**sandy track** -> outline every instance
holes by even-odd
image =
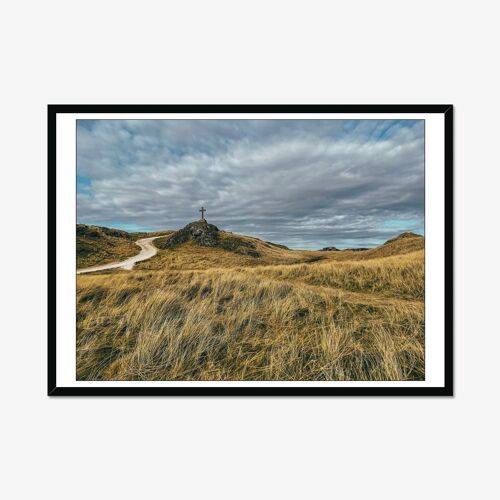
[[[120,268],[128,270],[132,269],[135,263],[146,260],[154,256],[158,250],[152,243],[153,240],[162,236],[155,236],[157,237],[152,237],[140,239],[135,242],[141,249],[140,253],[123,261],[94,266],[77,270],[77,274],[81,274],[116,268]]]

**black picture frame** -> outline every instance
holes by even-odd
[[[49,396],[452,396],[454,392],[453,333],[453,137],[453,105],[378,105],[169,105],[58,105],[48,105],[47,111],[48,125],[48,204],[47,208],[48,222],[48,271],[47,378],[47,392]],[[283,113],[436,113],[444,115],[445,185],[444,199],[445,211],[445,255],[444,276],[445,284],[444,387],[386,387],[376,386],[356,387],[343,386],[332,387],[318,386],[312,387],[296,386],[280,387],[274,386],[264,387],[222,386],[206,387],[139,387],[135,386],[97,387],[58,387],[56,383],[56,337],[56,274],[57,270],[56,237],[57,232],[56,221],[56,129],[57,115],[66,113]]]

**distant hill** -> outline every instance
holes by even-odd
[[[409,232],[405,232],[388,240],[377,247],[360,252],[363,258],[375,258],[406,254],[424,249],[425,245],[425,240],[423,236]]]
[[[364,260],[387,257],[395,255],[401,255],[422,250],[425,248],[425,240],[423,236],[409,232],[405,232],[388,240],[384,243],[376,247],[370,248],[351,248],[338,251],[330,250],[336,247],[326,247],[315,252],[322,254],[328,258],[340,261],[359,260]]]
[[[383,244],[370,251],[378,254],[380,257],[398,254],[404,254],[424,249],[425,245],[425,240],[423,236],[410,232],[405,232],[388,240]]]
[[[77,224],[76,229],[76,248],[77,268],[88,267],[98,264],[102,264],[115,261],[135,255],[139,252],[138,246],[134,243],[135,239],[133,235],[125,231],[97,226],[90,226],[82,224]]]
[[[398,241],[405,240],[409,240],[419,238],[423,238],[422,236],[412,232],[404,232],[386,241],[383,245],[387,245]]]

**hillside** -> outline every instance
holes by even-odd
[[[402,255],[413,252],[423,250],[425,246],[425,240],[423,236],[408,232],[406,232],[388,240],[380,246],[363,251],[364,258],[373,258],[386,257],[394,255]]]
[[[425,246],[425,240],[423,236],[409,232],[405,232],[388,240],[383,244],[373,248],[359,250],[359,249],[346,250],[330,252],[317,252],[334,260],[364,260],[391,256],[396,255],[402,255],[414,252],[423,251]]]
[[[77,268],[87,267],[98,264],[110,262],[132,256],[138,253],[138,248],[135,243],[132,235],[124,231],[96,226],[89,226],[81,224],[77,224],[76,229],[76,246]]]
[[[137,254],[139,250],[134,241],[140,238],[163,235],[166,237],[155,240],[154,244],[160,250],[154,258],[136,264],[135,270],[201,270],[217,268],[251,267],[275,265],[306,264],[322,261],[353,261],[374,259],[420,251],[424,249],[424,237],[411,233],[403,233],[374,248],[340,250],[334,247],[327,247],[319,251],[301,250],[292,250],[284,246],[256,238],[226,232],[205,221],[195,221],[176,231],[161,231],[153,233],[129,233],[119,230],[96,226],[77,225],[77,268],[118,261]]]
[[[140,249],[135,243],[137,239],[150,236],[155,236],[172,232],[170,231],[165,231],[153,233],[131,233],[121,230],[98,226],[90,226],[82,224],[77,224],[76,229],[76,248],[77,268],[81,268],[118,261],[138,254]]]

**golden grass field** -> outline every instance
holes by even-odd
[[[77,380],[424,380],[424,260],[423,237],[406,237],[364,252],[344,251],[338,252],[292,251],[249,237],[260,253],[258,258],[214,248],[201,247],[188,243],[172,250],[162,250],[150,260],[139,263],[133,271],[118,270],[77,276]]]

